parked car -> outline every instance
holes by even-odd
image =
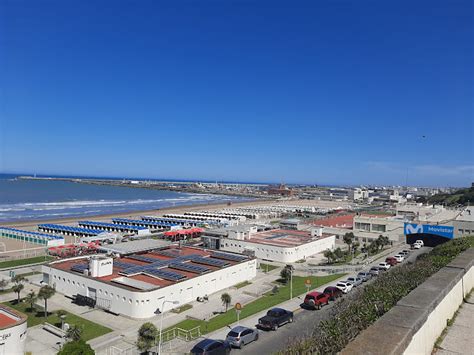
[[[267,329],[277,330],[279,326],[284,324],[293,322],[293,312],[280,308],[274,308],[269,310],[266,315],[258,320],[258,324],[260,328]]]
[[[371,276],[378,276],[384,269],[379,268],[378,266],[375,266],[371,268],[369,272],[373,275]]]
[[[329,303],[330,297],[329,295],[325,293],[315,292],[310,292],[305,296],[304,303],[307,307],[314,309],[319,309],[324,305],[330,304]]]
[[[334,286],[329,286],[324,289],[323,293],[328,294],[330,300],[334,300],[342,296],[342,291],[338,288]]]
[[[195,345],[191,350],[191,354],[210,355],[225,354],[229,354],[231,350],[231,345],[227,341],[210,339],[204,339]]]
[[[414,243],[419,244],[420,244],[423,248],[424,244],[423,240],[416,240],[416,242]]]
[[[397,261],[399,263],[403,262],[405,258],[403,255],[399,254],[395,255],[394,257]]]
[[[406,255],[407,256],[409,255],[411,251],[407,249],[405,249],[403,250],[398,254]]]
[[[415,243],[411,245],[411,248],[414,249],[419,249],[423,246],[422,245],[418,243]]]
[[[391,265],[389,263],[385,262],[382,262],[378,264],[379,267],[384,269],[386,270],[390,269]]]
[[[385,261],[385,262],[391,266],[395,266],[398,262],[396,258],[394,257],[387,257]]]
[[[234,346],[240,349],[242,346],[254,341],[258,340],[259,334],[258,329],[250,328],[242,326],[236,326],[227,334],[226,341],[232,346]]]
[[[352,287],[356,287],[362,284],[363,281],[362,280],[360,277],[349,277],[348,279],[347,277],[347,281],[351,283],[354,286]]]
[[[363,280],[361,281],[364,282],[365,282],[371,279],[372,277],[372,273],[371,275],[370,271],[368,272],[360,272],[356,275]]]
[[[341,281],[336,284],[336,287],[340,289],[343,293],[347,293],[351,291],[353,287],[353,286],[350,282],[346,281]]]

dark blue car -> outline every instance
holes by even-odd
[[[205,355],[212,354],[229,354],[231,350],[231,346],[228,342],[221,340],[208,339],[204,339],[195,345],[191,350],[191,354],[201,354]]]

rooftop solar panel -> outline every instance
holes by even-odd
[[[114,259],[113,265],[114,267],[118,267],[124,269],[125,269],[137,266],[137,265],[130,263],[128,263],[120,261],[115,261]]]
[[[149,275],[158,277],[166,280],[173,281],[178,281],[186,278],[186,276],[185,275],[170,271],[158,269],[148,269],[144,272]]]
[[[175,269],[179,270],[186,271],[198,274],[203,274],[210,271],[210,269],[206,267],[198,265],[196,265],[188,263],[179,263],[173,262],[175,263],[170,263],[169,267]]]
[[[217,267],[221,267],[230,265],[230,262],[228,261],[215,259],[198,256],[199,257],[193,257],[191,260],[196,263],[213,266]]]
[[[144,272],[145,269],[147,269],[143,266],[134,266],[136,267],[127,268],[123,270],[122,270],[118,273],[128,276],[138,274]]]
[[[73,264],[70,269],[73,271],[81,273],[83,273],[83,271],[89,268],[88,264]]]
[[[129,255],[131,256],[126,256],[130,259],[146,262],[150,263],[154,263],[161,260],[159,260],[155,258],[148,257],[141,255]]]
[[[231,261],[235,261],[239,262],[248,259],[248,257],[244,256],[237,255],[233,254],[222,253],[218,252],[213,252],[211,255],[211,257],[219,259],[229,260]]]

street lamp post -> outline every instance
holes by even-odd
[[[173,301],[163,300],[162,306],[160,311],[161,315],[160,322],[159,339],[158,350],[158,355],[161,355],[162,333],[163,321],[164,311],[164,307],[165,303],[178,304],[180,303],[177,301]],[[156,311],[155,313],[157,313]]]

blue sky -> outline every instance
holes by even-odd
[[[7,0],[0,3],[0,78],[2,103],[0,107],[0,172],[146,177],[332,184],[406,184],[427,185],[467,186],[474,180],[473,116],[474,34],[472,1],[344,1],[178,1],[21,1]]]

